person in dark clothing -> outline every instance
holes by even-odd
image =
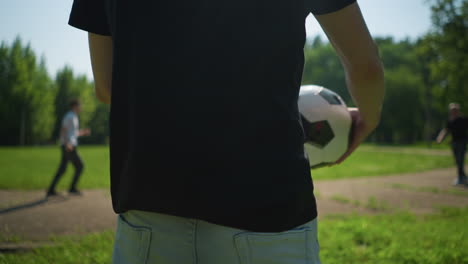
[[[457,167],[458,176],[455,180],[453,184],[456,185],[468,184],[467,178],[466,174],[464,170],[464,163],[466,152],[468,140],[468,117],[463,116],[460,111],[460,105],[457,103],[449,103],[449,119],[447,123],[445,128],[441,130],[437,138],[437,143],[441,143],[449,132],[450,132],[452,139],[451,145],[453,153]]]
[[[311,12],[315,15],[341,59],[347,78],[347,86],[358,109],[350,111],[354,119],[353,136],[349,149],[338,162],[347,158],[379,123],[384,90],[383,69],[377,48],[366,26],[356,0],[181,0],[175,1],[75,0],[68,24],[88,32],[89,43],[97,98],[111,104],[110,131],[111,190],[114,211],[119,215],[112,263],[205,264],[255,263],[260,264],[319,263],[317,235],[317,211],[309,165],[303,143],[304,135],[297,104],[304,63],[305,19]]]
[[[79,155],[77,150],[78,144],[78,137],[85,136],[90,134],[90,129],[79,130],[79,122],[78,115],[81,111],[81,106],[79,100],[73,99],[70,104],[70,110],[65,115],[62,121],[60,133],[61,153],[62,153],[59,167],[47,191],[46,196],[48,197],[57,195],[56,186],[58,182],[66,170],[68,162],[71,162],[75,168],[75,171],[72,182],[68,193],[78,195],[82,193],[77,189],[77,185],[84,166],[82,160]]]

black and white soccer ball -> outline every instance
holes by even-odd
[[[352,119],[345,103],[339,95],[332,91],[323,87],[314,85],[301,86],[298,103],[299,110],[301,114],[302,122],[305,134],[305,148],[308,155],[310,164],[312,168],[317,168],[335,162],[347,151],[352,123]]]

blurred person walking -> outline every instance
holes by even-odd
[[[90,129],[79,129],[79,122],[78,115],[81,111],[81,105],[78,99],[73,99],[70,103],[70,110],[65,115],[62,121],[60,132],[61,154],[61,159],[59,167],[47,191],[46,196],[48,197],[58,195],[55,189],[58,182],[65,172],[69,161],[73,164],[75,171],[71,184],[68,190],[70,194],[79,195],[82,193],[77,189],[77,185],[84,167],[83,162],[79,155],[77,150],[78,144],[78,137],[90,135]]]
[[[467,178],[466,174],[464,170],[464,163],[468,140],[468,117],[463,116],[463,115],[460,111],[460,105],[457,103],[449,103],[449,119],[446,124],[445,128],[441,130],[437,138],[437,143],[441,143],[445,139],[446,135],[450,132],[452,139],[451,146],[452,150],[455,160],[457,166],[458,178],[455,179],[453,184],[456,185],[468,184]]]

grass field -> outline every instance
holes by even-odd
[[[444,208],[440,213],[433,215],[418,216],[408,213],[401,213],[393,215],[358,216],[352,215],[329,217],[319,223],[319,240],[321,244],[321,254],[322,262],[327,264],[356,263],[389,264],[414,264],[418,263],[429,264],[468,264],[468,230],[466,226],[468,219],[468,208],[462,209]]]
[[[58,146],[49,146],[45,147],[4,147],[0,148],[0,189],[44,189],[48,187],[58,167],[60,160],[60,150]],[[85,165],[82,177],[79,184],[80,188],[106,188],[110,185],[109,170],[109,154],[108,147],[104,146],[84,146],[79,148],[79,152],[83,160]],[[69,164],[66,172],[59,184],[58,189],[64,189],[70,184],[74,170],[72,164]]]
[[[333,264],[367,264],[388,264],[392,263],[407,264],[421,263],[428,264],[468,264],[468,208],[460,209],[445,208],[436,214],[423,216],[406,213],[370,215],[343,215],[327,216],[319,222],[319,237],[322,263]],[[395,147],[366,145],[361,148],[347,161],[339,166],[318,169],[313,171],[314,179],[334,179],[367,176],[374,176],[421,171],[454,166],[451,155],[425,153],[425,147]],[[113,230],[81,237],[77,236],[58,237],[52,240],[53,245],[45,246],[28,251],[12,252],[0,252],[0,264],[44,264],[49,263],[72,264],[99,264],[110,263],[114,236]],[[0,148],[0,189],[46,189],[58,165],[60,154],[58,147],[49,147]],[[85,171],[80,184],[80,188],[107,188],[109,184],[109,169],[108,148],[104,146],[82,146],[79,151],[85,163]],[[71,180],[73,170],[71,164],[58,189],[66,188]],[[440,192],[435,189],[426,190],[400,184],[391,187],[397,189],[406,189],[419,192]],[[345,197],[337,196],[331,199],[344,203],[354,202]],[[21,238],[8,240],[12,243],[22,243]],[[378,206],[370,200],[369,206]]]
[[[312,175],[315,180],[326,179],[333,179],[348,178],[368,176],[380,176],[392,174],[417,172],[439,168],[445,168],[455,166],[453,157],[449,155],[438,155],[422,154],[429,149],[410,147],[398,147],[397,151],[390,151],[389,147],[385,146],[384,147],[364,145],[360,148],[344,162],[338,166],[326,167],[311,171]]]
[[[464,228],[468,222],[468,208],[462,209],[441,209],[440,213],[432,215],[418,216],[408,213],[401,213],[393,215],[360,216],[354,215],[340,215],[327,217],[319,222],[319,236],[322,263],[333,264],[396,264],[413,264],[417,263],[432,264],[468,264],[468,228]],[[26,253],[0,254],[0,264],[44,264],[49,263],[72,264],[99,264],[110,263],[113,239],[113,232],[107,232],[88,235],[82,238],[58,238],[55,246],[42,247]]]
[[[419,152],[417,154],[379,151],[379,147],[371,146],[363,146],[346,161],[339,166],[329,167],[318,169],[312,172],[314,179],[334,179],[367,176],[376,176],[399,173],[414,172],[454,166],[453,157],[441,155],[426,155]],[[45,147],[0,147],[0,189],[46,189],[57,168],[60,157],[60,152],[58,146],[49,146]],[[107,188],[109,184],[109,157],[108,146],[81,146],[79,151],[85,164],[84,173],[79,184],[81,188]],[[70,163],[68,169],[57,189],[65,189],[72,179],[73,167]],[[409,146],[408,152],[416,148]]]

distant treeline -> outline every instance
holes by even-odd
[[[379,143],[397,143],[401,144],[432,140],[439,129],[444,125],[447,115],[447,103],[455,101],[462,105],[462,113],[468,105],[468,0],[432,0],[432,28],[430,32],[416,40],[402,40],[396,41],[390,37],[380,37],[376,39],[386,71],[386,94],[381,123],[369,140]],[[39,59],[29,45],[25,45],[19,37],[10,46],[3,42],[0,46],[0,145],[27,145],[53,143],[57,140],[62,117],[68,109],[68,102],[73,98],[79,98],[82,102],[83,111],[80,115],[80,127],[90,127],[93,136],[81,138],[82,143],[102,144],[107,142],[109,106],[100,103],[95,99],[92,82],[83,75],[76,75],[70,67],[63,67],[53,78],[48,74],[43,57]],[[352,106],[352,101],[346,89],[344,71],[331,45],[317,37],[305,44],[305,64],[302,84],[318,84],[336,91]]]
[[[0,145],[29,145],[54,143],[58,138],[61,122],[64,115],[69,109],[69,101],[74,98],[79,98],[82,103],[82,112],[80,116],[80,127],[90,127],[92,132],[91,136],[82,138],[79,142],[97,144],[106,143],[109,131],[108,126],[108,119],[109,107],[97,101],[94,95],[94,84],[83,75],[75,75],[70,67],[65,67],[58,71],[54,79],[50,77],[45,66],[45,58],[38,59],[34,52],[29,45],[24,45],[19,37],[9,46],[4,43],[0,44]]]
[[[432,28],[430,32],[414,41],[408,40],[396,41],[390,37],[384,38],[375,38],[385,67],[386,95],[380,124],[369,140],[379,143],[392,143],[405,144],[420,141],[430,142],[446,122],[449,102],[460,102],[463,111],[468,111],[468,0],[432,0]],[[324,42],[318,37],[306,43],[305,52],[305,64],[303,78],[303,84],[319,84],[338,92],[348,104],[353,105],[345,85],[345,74],[331,44]]]

